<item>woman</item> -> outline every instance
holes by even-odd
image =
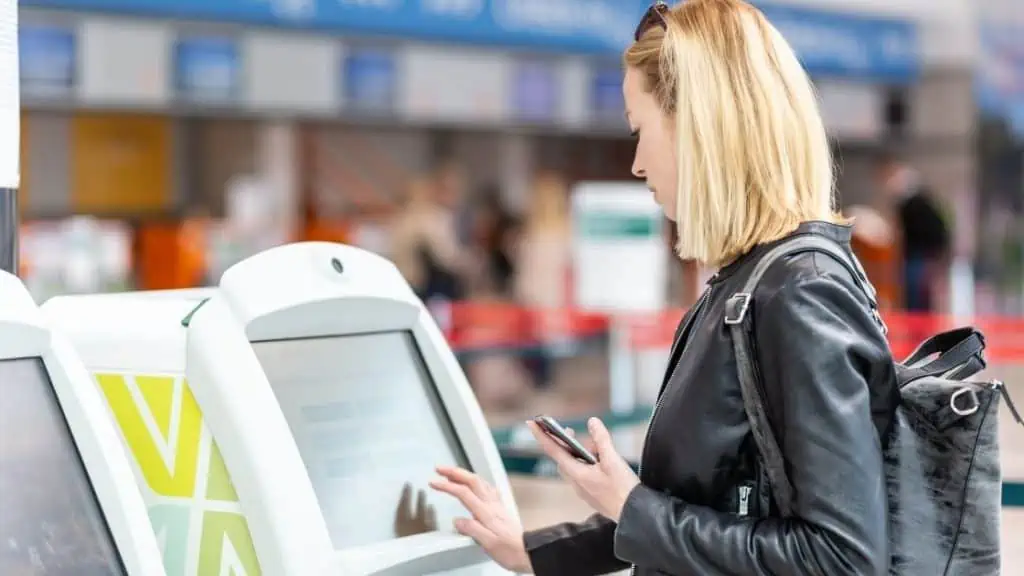
[[[767,249],[792,234],[822,235],[849,247],[850,229],[833,210],[833,177],[829,146],[810,83],[789,45],[755,8],[739,0],[690,0],[672,8],[655,5],[637,28],[637,41],[627,50],[624,88],[627,118],[638,140],[632,173],[644,179],[679,231],[678,255],[718,267],[687,334],[679,335],[643,452],[639,479],[615,451],[606,428],[593,418],[589,426],[601,463],[591,466],[578,463],[532,426],[539,444],[559,465],[560,473],[598,514],[581,524],[564,524],[524,534],[505,514],[489,486],[467,471],[443,468],[434,488],[459,498],[473,516],[456,522],[457,530],[474,538],[498,562],[512,570],[564,576],[606,573],[634,566],[637,574],[711,575],[879,575],[888,573],[887,505],[881,445],[893,418],[896,400],[894,367],[883,332],[875,323],[867,299],[842,264],[821,253],[804,252],[776,262],[761,279],[751,307],[761,386],[794,491],[794,515],[780,519],[761,474],[741,395],[732,345],[724,321],[726,301],[737,292]]]
[[[472,245],[467,249],[472,264],[468,267],[466,298],[472,303],[466,308],[459,324],[459,337],[467,346],[486,345],[504,341],[518,334],[518,317],[507,312],[512,308],[511,291],[511,279],[514,274],[513,260],[510,254],[512,241],[510,237],[515,226],[514,218],[507,213],[501,201],[500,190],[489,187],[478,192],[470,208]],[[525,399],[529,399],[530,377],[515,353],[486,353],[464,360],[463,365],[478,402],[492,417],[497,413],[521,410]]]
[[[555,172],[543,171],[535,178],[531,192],[529,210],[516,246],[517,273],[514,283],[516,297],[519,303],[533,312],[531,338],[542,344],[537,354],[526,360],[533,370],[536,387],[543,389],[551,385],[553,364],[557,357],[558,348],[564,347],[566,320],[563,316],[570,301],[571,247],[571,226],[568,202],[569,191],[565,180]]]
[[[500,190],[495,187],[487,187],[478,192],[470,207],[471,241],[470,250],[473,262],[471,277],[469,283],[469,297],[479,297],[506,300],[512,297],[512,279],[515,274],[512,255],[512,238],[516,224],[514,217],[508,213],[501,200]]]
[[[531,193],[529,210],[518,240],[516,253],[519,269],[515,282],[515,293],[518,300],[528,307],[538,309],[562,309],[568,304],[571,255],[571,229],[567,187],[561,176],[551,172],[542,172],[535,179]]]
[[[404,207],[392,222],[391,256],[396,265],[421,299],[429,303],[435,300],[451,301],[461,298],[464,277],[468,259],[455,234],[454,220],[450,211],[436,201],[435,190],[428,179],[415,179],[411,183]]]

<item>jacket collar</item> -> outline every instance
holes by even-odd
[[[780,239],[767,243],[758,245],[719,270],[711,282],[720,282],[733,274],[748,262],[757,260],[767,251],[788,239],[802,235],[817,235],[825,237],[837,243],[844,248],[849,249],[852,236],[852,226],[844,224],[839,224],[823,221],[809,221],[801,224],[794,232]]]

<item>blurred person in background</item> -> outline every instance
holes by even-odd
[[[861,205],[855,205],[849,207],[846,211],[847,216],[853,221],[853,235],[860,241],[873,246],[883,247],[890,245],[895,241],[893,228],[883,215],[869,206]]]
[[[596,514],[582,523],[566,523],[527,532],[506,513],[494,488],[466,469],[441,467],[432,487],[460,499],[472,516],[455,520],[456,530],[472,537],[498,562],[512,571],[557,576],[600,575],[634,566],[636,575],[780,575],[881,576],[889,574],[888,504],[883,455],[899,398],[890,348],[864,289],[845,263],[819,252],[801,252],[773,262],[750,295],[744,292],[753,272],[779,243],[801,234],[833,243],[850,258],[851,229],[835,208],[832,153],[810,81],[790,45],[756,8],[739,0],[688,0],[673,7],[657,2],[644,16],[625,55],[626,71],[623,86],[627,120],[637,140],[633,169],[678,228],[677,256],[718,268],[699,304],[691,308],[677,333],[662,392],[648,426],[640,477],[619,454],[604,423],[593,417],[588,426],[598,464],[578,461],[530,421],[527,426],[561,475]],[[782,517],[762,463],[746,412],[738,369],[742,365],[725,320],[742,321],[752,341],[759,389],[792,486],[792,513]],[[630,263],[610,261],[608,265],[630,274]]]
[[[474,196],[469,204],[470,228],[470,243],[468,247],[468,264],[465,271],[466,297],[473,308],[472,321],[463,322],[460,328],[460,336],[469,342],[481,342],[485,348],[494,342],[517,344],[521,337],[517,315],[505,313],[513,306],[511,283],[515,271],[511,253],[513,248],[515,225],[514,219],[504,207],[498,187],[487,187]],[[492,350],[476,356],[465,362],[465,369],[479,402],[493,416],[495,412],[521,408],[528,397],[525,393],[530,389],[530,376],[517,354]]]
[[[913,312],[935,312],[935,296],[936,286],[943,284],[949,264],[951,241],[949,230],[931,190],[923,181],[919,172],[896,154],[885,152],[878,159],[877,176],[881,188],[896,209],[896,221],[902,241],[903,303],[906,310]]]
[[[845,212],[852,222],[852,247],[861,260],[865,273],[871,280],[876,289],[879,306],[885,309],[902,308],[903,291],[900,280],[902,267],[899,259],[897,231],[890,218],[872,206],[862,205],[848,206]]]
[[[467,177],[461,161],[453,155],[447,155],[438,160],[434,173],[434,177],[438,201],[447,206],[452,207],[460,205],[467,196]]]
[[[518,302],[533,311],[533,336],[540,344],[536,355],[530,359],[537,386],[544,387],[550,383],[552,355],[549,349],[562,335],[564,328],[558,326],[565,310],[569,305],[571,262],[571,226],[568,202],[568,186],[560,175],[551,170],[537,174],[530,192],[529,207],[520,233],[517,238],[515,292]]]
[[[467,255],[455,234],[454,217],[450,208],[438,202],[434,182],[427,178],[416,178],[411,182],[405,203],[395,216],[391,226],[391,258],[418,296],[429,306],[439,303],[448,303],[462,298],[464,294],[464,284],[463,280],[468,263]]]
[[[517,224],[515,219],[503,205],[499,189],[493,185],[481,190],[472,200],[469,211],[471,230],[469,250],[472,256],[473,265],[469,271],[467,282],[470,299],[477,296],[505,300],[512,299],[512,280],[514,276],[513,251]]]
[[[453,224],[456,237],[461,244],[466,245],[472,241],[473,227],[473,204],[469,188],[469,179],[462,161],[452,153],[442,152],[436,161],[432,174],[433,183],[437,202],[452,212],[453,216]]]

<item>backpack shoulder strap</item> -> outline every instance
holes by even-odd
[[[881,318],[879,311],[876,292],[859,261],[835,242],[824,237],[815,235],[800,235],[785,241],[774,247],[759,260],[747,280],[742,291],[733,296],[726,323],[742,323],[749,307],[756,287],[771,265],[781,258],[803,252],[818,252],[825,253],[844,266],[852,276],[859,289],[866,295],[876,321],[886,333],[887,328]]]
[[[874,290],[856,259],[847,253],[836,243],[820,236],[802,235],[785,241],[773,248],[757,262],[742,291],[733,295],[727,303],[724,322],[728,326],[733,344],[745,410],[779,510],[783,517],[792,516],[793,487],[785,471],[783,455],[770,423],[757,379],[756,362],[752,340],[753,336],[748,313],[757,284],[772,264],[781,258],[799,253],[812,251],[826,253],[845,266],[868,298],[877,322],[884,328],[878,309]]]

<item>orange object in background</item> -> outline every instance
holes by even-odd
[[[869,279],[876,289],[880,308],[884,310],[894,310],[902,307],[900,284],[902,280],[899,268],[900,255],[899,234],[894,225],[891,214],[865,205],[854,205],[845,210],[846,216],[853,218],[853,231],[851,245],[855,253],[862,264]]]
[[[71,119],[71,211],[80,214],[110,214],[123,215],[164,212],[171,207],[172,122],[168,117],[156,116],[98,113],[94,114],[78,113]]]
[[[19,245],[18,270],[18,274],[20,278],[24,279],[29,277],[32,272],[32,261],[22,243]],[[24,235],[26,230],[30,230],[31,224],[21,224],[19,235]]]
[[[342,243],[350,243],[352,234],[352,227],[350,222],[342,221],[308,220],[304,228],[299,232],[300,236],[296,241],[318,241]]]
[[[208,222],[204,219],[199,218],[180,221],[149,222],[139,226],[136,239],[136,256],[135,260],[138,283],[141,290],[153,290],[176,289],[197,287],[204,284],[208,267],[206,256]]]
[[[880,308],[884,310],[893,310],[900,307],[900,277],[897,266],[899,253],[897,246],[890,244],[876,244],[864,241],[855,236],[851,244],[856,255],[861,262],[870,281],[876,289]]]
[[[199,287],[208,284],[210,234],[213,221],[204,217],[195,217],[177,221],[151,221],[139,225],[136,235],[136,253],[135,264],[139,290],[161,290]],[[310,222],[299,234],[295,241],[310,241],[349,242],[351,234],[351,226],[345,222],[322,222]]]
[[[205,285],[209,268],[208,260],[210,220],[203,217],[187,218],[181,225],[178,237],[180,283],[189,283],[185,287],[191,287]]]

